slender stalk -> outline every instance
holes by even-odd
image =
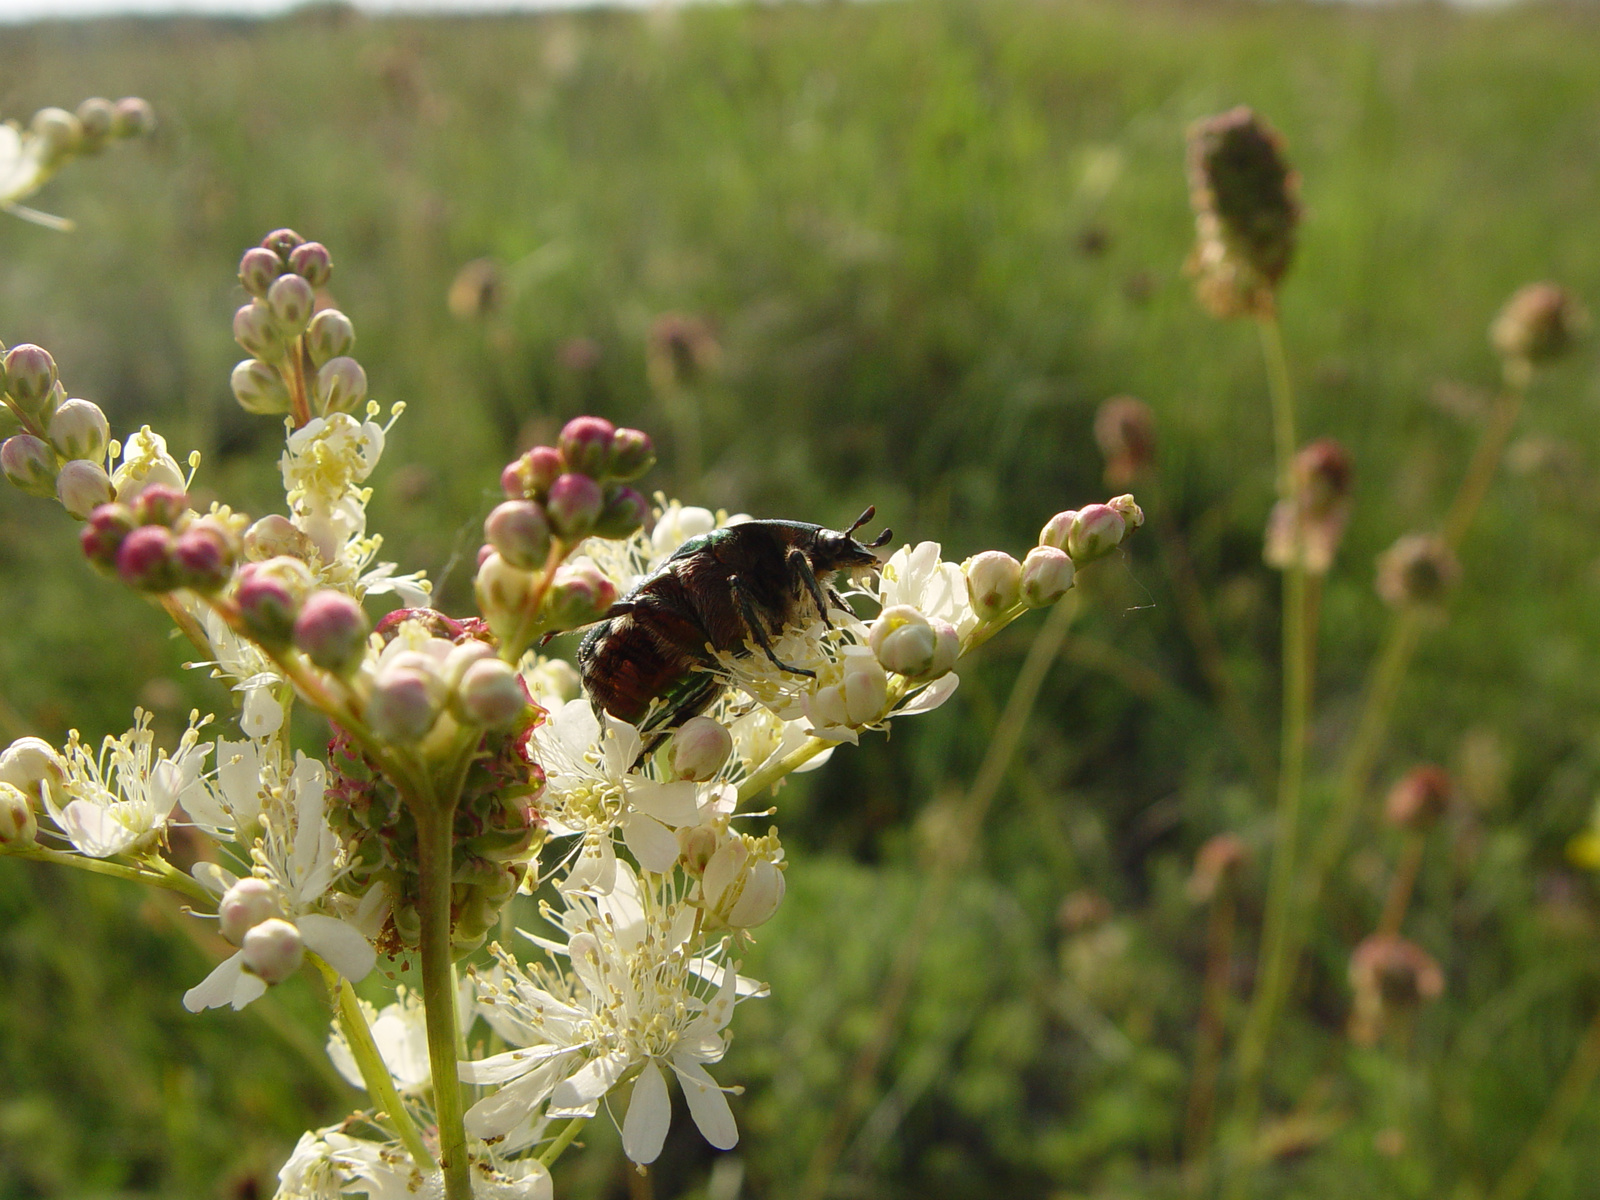
[[[383,1060],[353,987],[349,981],[318,957],[312,956],[323,977],[339,1017],[340,1025],[369,1094],[386,1114],[417,1168],[427,1174],[438,1167],[395,1087],[391,1073]]]
[[[537,1161],[548,1169],[573,1141],[590,1118],[576,1117],[570,1120],[551,1143],[538,1157]]]
[[[1237,902],[1231,872],[1222,874],[1208,919],[1206,968],[1198,1026],[1195,1064],[1185,1124],[1184,1145],[1189,1195],[1201,1195],[1208,1172],[1208,1154],[1229,997]]]
[[[1600,1071],[1600,1011],[1595,1017],[1542,1117],[1510,1168],[1491,1194],[1490,1200],[1525,1200],[1537,1183],[1581,1109]]]
[[[975,848],[977,830],[994,799],[1014,757],[1045,678],[1059,655],[1078,608],[1069,598],[1055,605],[1036,634],[970,790],[960,801],[933,856],[932,870],[879,997],[877,1018],[852,1067],[846,1090],[814,1152],[798,1192],[800,1200],[821,1200],[837,1162],[870,1095],[871,1085],[892,1043],[904,1005],[909,998],[925,945],[940,915],[950,885]]]
[[[417,823],[420,888],[418,911],[420,922],[419,952],[429,1054],[439,1134],[439,1164],[443,1168],[446,1200],[471,1200],[472,1195],[464,1120],[464,1103],[458,1068],[456,995],[453,985],[451,929],[454,793],[446,804],[429,795],[407,797]]]
[[[1511,432],[1514,427],[1525,397],[1525,387],[1506,388],[1494,401],[1489,420],[1477,445],[1466,474],[1447,514],[1442,533],[1443,539],[1452,550],[1457,549],[1472,524],[1492,482]]]
[[[1389,888],[1377,931],[1381,935],[1393,935],[1398,933],[1410,902],[1423,858],[1426,840],[1424,833],[1412,831],[1407,836],[1396,871]]]
[[[210,905],[215,903],[216,897],[191,878],[173,868],[163,871],[147,866],[114,862],[33,845],[25,847],[13,847],[0,851],[0,855],[51,863],[134,882],[156,886],[175,892],[199,903]]]
[[[1311,591],[1302,560],[1298,555],[1284,573],[1283,602],[1283,709],[1277,804],[1274,825],[1273,850],[1262,936],[1258,980],[1240,1038],[1234,1126],[1240,1138],[1251,1138],[1259,1111],[1262,1076],[1276,1019],[1288,992],[1294,965],[1291,929],[1296,890],[1296,857],[1311,694]],[[1293,501],[1296,489],[1293,468],[1295,429],[1292,388],[1277,317],[1269,315],[1258,321],[1269,378],[1279,498]],[[1242,1195],[1243,1174],[1234,1171],[1234,1193]]]

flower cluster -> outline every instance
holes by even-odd
[[[1026,611],[1060,601],[1083,567],[1115,550],[1144,517],[1130,495],[1055,515],[1022,561],[995,550],[950,563],[932,541],[888,552],[844,532],[645,500],[631,485],[655,460],[649,437],[584,416],[504,469],[505,500],[488,515],[476,582],[479,613],[456,618],[427,607],[428,582],[376,559],[382,542],[366,531],[369,483],[386,443],[346,319],[328,296],[332,262],[324,247],[281,229],[244,254],[238,278],[252,298],[234,317],[234,335],[252,356],[234,370],[234,394],[245,409],[285,420],[284,513],[252,518],[221,505],[194,512],[188,474],[149,427],[116,443],[98,407],[66,396],[51,356],[33,345],[9,351],[0,384],[23,429],[0,449],[6,478],[80,518],[85,557],[104,574],[159,601],[238,700],[238,737],[209,736],[212,718],[197,714],[172,752],[156,749],[147,716],[93,755],[75,732],[63,749],[26,737],[0,755],[0,851],[98,869],[182,892],[236,950],[183,997],[190,1010],[245,1006],[310,963],[324,974],[337,1007],[333,1060],[370,1092],[372,1110],[304,1136],[280,1176],[280,1197],[549,1196],[548,1165],[616,1088],[629,1089],[621,1136],[632,1161],[653,1162],[667,1137],[674,1078],[701,1133],[719,1149],[738,1140],[727,1088],[713,1078],[737,1003],[765,989],[738,974],[738,950],[784,901],[787,859],[776,829],[750,826],[771,787],[893,720],[933,710],[953,693],[961,660]],[[525,933],[531,959],[497,943],[455,986],[455,964],[480,950],[517,894],[540,893],[545,928]],[[374,1012],[349,989],[387,955],[419,961],[423,987]],[[288,714],[297,702],[324,716],[332,732],[323,758],[290,747]],[[575,664],[534,652],[548,635],[588,627]],[[187,875],[169,861],[169,834],[181,824],[201,850]],[[387,593],[402,605],[374,619],[366,604]],[[458,1043],[482,1048],[474,1062],[458,1062]]]
[[[137,97],[128,97],[115,102],[96,97],[84,100],[74,113],[54,106],[37,110],[26,129],[13,122],[0,123],[0,210],[52,228],[71,229],[71,223],[28,208],[19,203],[40,189],[52,176],[75,158],[96,154],[111,142],[147,135],[155,128],[155,117],[149,103]]]

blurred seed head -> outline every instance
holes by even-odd
[[[1370,936],[1360,943],[1352,954],[1349,966],[1349,979],[1355,995],[1355,1006],[1351,1021],[1351,1037],[1360,1044],[1373,1044],[1389,1022],[1408,1016],[1423,1004],[1437,999],[1444,991],[1444,976],[1436,961],[1417,944],[1399,935],[1378,933]]]
[[[1324,437],[1302,448],[1293,461],[1295,494],[1276,503],[1269,518],[1264,554],[1265,562],[1278,569],[1287,569],[1297,561],[1308,574],[1325,575],[1330,569],[1350,516],[1353,464],[1347,452],[1337,440]]]
[[[1131,396],[1115,396],[1103,402],[1096,413],[1093,427],[1094,437],[1105,460],[1105,481],[1110,487],[1123,487],[1132,483],[1153,468],[1156,442],[1154,415],[1147,404]]]
[[[1242,107],[1193,123],[1188,133],[1188,169],[1191,204],[1196,215],[1197,244],[1189,263],[1203,305],[1217,317],[1268,315],[1274,310],[1276,288],[1289,267],[1295,248],[1295,230],[1299,221],[1298,176],[1285,162],[1283,139],[1247,107]]]
[[[1249,847],[1237,834],[1224,833],[1213,836],[1204,843],[1196,854],[1195,863],[1186,888],[1189,897],[1197,903],[1209,903],[1224,887],[1232,887],[1250,857]]]
[[[1535,367],[1555,361],[1567,353],[1587,324],[1587,314],[1574,294],[1554,283],[1541,282],[1524,286],[1513,295],[1493,321],[1490,328],[1491,343],[1504,362],[1508,377],[1524,376]]]
[[[721,349],[708,323],[699,317],[668,312],[656,318],[649,331],[647,346],[648,371],[652,383],[659,391],[693,385],[715,370],[721,360]]]
[[[1422,534],[1409,534],[1403,536],[1378,558],[1376,587],[1380,597],[1391,606],[1396,608],[1412,606],[1436,608],[1441,606],[1459,580],[1460,568],[1454,553],[1438,537]]]
[[[481,320],[499,311],[505,302],[507,290],[504,270],[496,260],[487,257],[470,261],[461,267],[450,285],[447,295],[447,307],[453,316],[462,321]]]
[[[1424,832],[1433,827],[1448,811],[1454,797],[1454,787],[1450,776],[1443,768],[1433,765],[1422,765],[1410,769],[1391,789],[1386,799],[1385,816],[1390,823],[1403,829]]]

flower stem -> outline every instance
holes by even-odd
[[[318,957],[312,956],[328,988],[353,1057],[360,1071],[368,1093],[387,1115],[417,1168],[426,1173],[438,1168],[396,1089],[390,1072],[383,1060],[351,983]]]
[[[1258,979],[1240,1038],[1233,1130],[1238,1138],[1250,1140],[1259,1112],[1262,1077],[1274,1027],[1291,982],[1295,956],[1290,932],[1296,895],[1296,856],[1311,695],[1312,595],[1302,557],[1297,555],[1283,574],[1283,708],[1277,803],[1274,824],[1272,861],[1258,964]],[[1279,498],[1293,501],[1297,489],[1292,465],[1296,442],[1292,389],[1280,328],[1274,314],[1258,321],[1269,380]],[[1235,1169],[1231,1194],[1242,1195],[1244,1170]]]
[[[548,1169],[573,1141],[589,1119],[585,1117],[573,1117],[563,1128],[554,1140],[538,1157],[537,1161]]]
[[[1195,1196],[1202,1194],[1208,1173],[1208,1153],[1231,986],[1233,946],[1237,905],[1231,873],[1223,873],[1210,909],[1207,934],[1207,956],[1192,1082],[1184,1129],[1187,1192]]]
[[[1413,831],[1408,834],[1385,901],[1377,932],[1383,935],[1398,934],[1411,899],[1422,862],[1426,839],[1424,833]]]
[[[454,811],[456,796],[453,792],[445,803],[432,794],[407,796],[417,824],[420,888],[418,912],[420,922],[419,951],[427,1037],[439,1134],[439,1161],[444,1174],[446,1200],[471,1200],[472,1195],[464,1123],[464,1106],[458,1066],[456,996],[453,984],[451,928]]]
[[[215,903],[216,897],[191,878],[173,868],[163,871],[140,865],[113,862],[51,849],[42,845],[1,849],[0,854],[37,861],[47,862],[130,881],[152,885],[176,892],[194,901],[208,905]]]

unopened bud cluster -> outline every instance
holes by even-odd
[[[1268,315],[1274,310],[1275,289],[1291,263],[1300,213],[1297,176],[1284,159],[1282,138],[1246,106],[1193,123],[1188,134],[1188,168],[1191,204],[1196,215],[1197,243],[1189,263],[1202,304],[1216,317]]]
[[[228,584],[241,551],[236,519],[216,515],[200,516],[192,511],[186,493],[163,483],[145,487],[129,503],[109,502],[93,508],[80,535],[80,545],[91,563],[139,591],[161,593],[185,588],[204,594],[216,594]]]
[[[53,173],[73,158],[95,154],[112,142],[147,135],[155,128],[154,112],[147,102],[137,97],[127,97],[114,102],[98,97],[92,97],[80,103],[74,112],[54,106],[40,109],[33,116],[26,136],[37,144],[37,158],[45,173]]]
[[[16,416],[23,430],[0,445],[0,469],[11,484],[32,495],[58,498],[70,514],[81,521],[115,497],[112,479],[105,466],[110,440],[109,424],[101,408],[86,400],[67,397],[51,354],[36,345],[22,344],[5,351],[0,364],[0,386],[6,407]]]
[[[480,608],[497,636],[505,640],[579,627],[598,619],[616,599],[616,585],[586,561],[562,565],[565,555],[584,538],[625,539],[644,526],[650,510],[644,496],[629,484],[647,472],[656,460],[651,438],[637,429],[618,428],[602,418],[584,415],[567,422],[554,446],[537,445],[505,467],[501,479],[506,499],[486,517],[476,585]]]
[[[240,262],[238,279],[252,300],[236,312],[233,324],[235,340],[252,356],[236,365],[231,380],[235,398],[248,412],[273,415],[293,413],[297,426],[314,416],[358,412],[368,398],[366,372],[350,354],[355,338],[351,321],[337,309],[319,306],[318,293],[332,277],[331,257],[323,244],[307,241],[290,229],[269,233],[259,246],[246,251]]]

